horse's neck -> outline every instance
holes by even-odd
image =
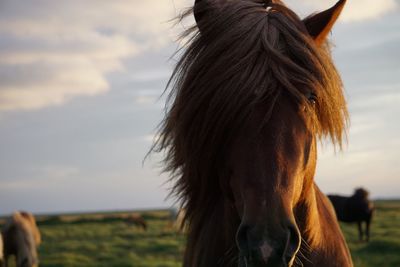
[[[297,212],[299,225],[303,240],[301,251],[306,259],[302,260],[304,266],[346,267],[350,267],[353,266],[348,248],[336,218],[336,216],[333,208],[327,197],[320,191],[318,187],[314,184],[311,191]]]
[[[229,203],[221,200],[213,205],[213,211],[208,214],[203,214],[203,218],[192,218],[188,234],[186,251],[184,258],[184,267],[191,267],[214,266],[235,267],[237,266],[237,256],[238,252],[235,241],[235,234],[240,222],[235,210]]]

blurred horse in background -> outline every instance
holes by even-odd
[[[352,196],[328,195],[335,209],[338,220],[343,222],[350,223],[357,223],[358,227],[359,235],[359,240],[362,241],[364,240],[364,233],[362,225],[365,221],[365,239],[368,243],[370,236],[370,226],[374,210],[373,202],[369,200],[369,192],[362,188],[357,188]]]
[[[3,240],[1,232],[0,235],[0,267],[3,267],[4,262],[3,251]]]
[[[257,266],[307,266],[346,267],[353,266],[351,257],[330,202],[314,182],[317,154],[317,140],[329,136],[334,144],[341,147],[348,123],[348,115],[340,77],[331,59],[327,37],[347,1],[341,0],[330,9],[310,16],[302,20],[279,0],[196,0],[193,11],[197,25],[183,33],[183,40],[189,41],[179,53],[180,57],[167,87],[172,87],[166,107],[166,116],[159,129],[159,137],[152,149],[165,154],[165,170],[171,173],[171,179],[175,182],[173,192],[183,203],[188,235],[183,267],[230,266],[240,267]],[[193,13],[189,11],[182,15],[182,20]]]
[[[145,220],[140,214],[134,213],[135,214],[131,214],[125,218],[124,217],[124,221],[128,224],[135,225],[142,228],[142,229],[146,231],[147,229],[147,224]]]
[[[4,244],[4,258],[5,266],[8,266],[8,259],[11,255],[15,255],[16,259],[16,267],[31,267],[38,266],[38,259],[37,248],[41,242],[41,236],[34,217],[31,213],[25,212],[20,212],[16,211],[7,221],[2,230]]]

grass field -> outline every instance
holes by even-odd
[[[375,201],[376,210],[371,229],[371,239],[369,243],[362,243],[358,242],[358,233],[356,225],[348,225],[342,224],[342,229],[345,235],[351,251],[355,267],[400,267],[400,201]]]
[[[130,266],[141,267],[167,267],[180,266],[185,240],[184,236],[176,232],[170,225],[170,216],[168,211],[149,211],[141,213],[148,223],[147,232],[135,226],[124,223],[123,214],[107,214],[63,215],[39,218],[39,226],[42,233],[43,241],[39,251],[40,257],[40,267],[70,267],[74,266],[97,267],[126,267]],[[355,225],[341,225],[348,241],[356,267],[400,267],[400,201],[380,201],[375,203],[377,208],[371,231],[372,235],[370,243],[362,243],[358,242],[357,230]]]

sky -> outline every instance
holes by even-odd
[[[176,59],[171,56],[179,46],[178,35],[192,23],[175,23],[172,19],[193,2],[188,0],[156,0],[152,1],[132,0],[73,0],[67,1],[35,0],[23,1],[1,0],[0,8],[0,214],[7,214],[17,209],[41,213],[158,208],[172,206],[174,199],[166,199],[170,186],[167,175],[160,173],[160,155],[153,155],[143,163],[144,158],[151,145],[155,130],[162,118],[165,98],[161,96]],[[369,190],[373,198],[396,198],[400,197],[400,12],[400,0],[350,0],[331,35],[334,60],[342,76],[351,117],[348,143],[342,152],[335,152],[330,144],[321,145],[315,181],[325,193],[351,194],[355,187],[363,186]],[[329,7],[336,1],[292,0],[285,2],[302,17]]]

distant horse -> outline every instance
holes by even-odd
[[[340,149],[348,123],[348,115],[340,77],[333,64],[326,39],[345,4],[344,0],[327,10],[302,20],[279,0],[196,0],[193,10],[197,25],[188,29],[183,36],[188,43],[182,46],[181,56],[167,86],[172,87],[166,107],[166,116],[160,126],[157,139],[151,150],[165,153],[165,171],[171,172],[171,178],[175,183],[172,193],[182,200],[186,211],[185,220],[188,226],[188,235],[183,267],[222,266],[304,266],[345,267],[352,266],[351,257],[330,202],[313,181],[316,166],[317,140],[328,135]],[[189,11],[182,15],[182,19],[190,15]]]
[[[0,234],[0,267],[3,267],[4,262],[3,251],[3,239],[1,233]]]
[[[34,217],[31,213],[25,212],[15,212],[12,216],[6,223],[2,230],[4,245],[4,256],[5,266],[8,266],[8,259],[11,255],[15,255],[16,259],[16,267],[29,267],[38,266],[37,246],[41,243],[41,236]]]
[[[328,195],[335,209],[338,220],[344,222],[351,223],[356,222],[358,226],[359,236],[359,240],[362,241],[364,233],[362,223],[365,222],[366,226],[365,233],[366,241],[369,241],[370,235],[370,225],[373,214],[374,209],[373,204],[368,198],[369,194],[368,191],[362,188],[357,188],[353,195],[349,197],[336,195]]]
[[[125,218],[125,222],[129,224],[132,224],[141,227],[142,229],[146,231],[147,229],[147,224],[143,217],[139,214],[132,214]]]

